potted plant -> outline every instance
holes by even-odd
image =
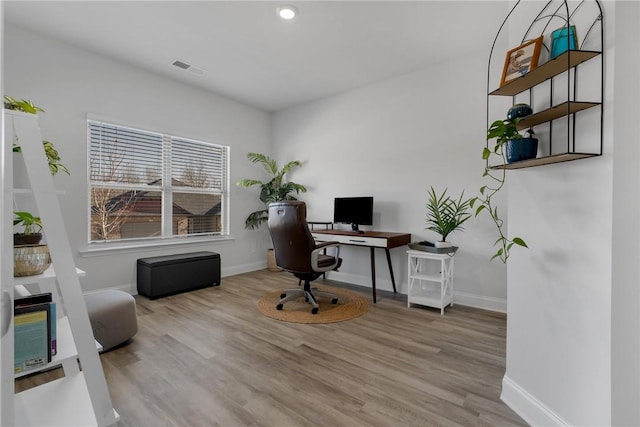
[[[463,225],[472,215],[468,213],[471,199],[464,199],[464,191],[460,194],[459,198],[455,199],[447,195],[447,189],[444,190],[441,195],[436,194],[434,188],[430,187],[427,205],[427,229],[435,232],[441,235],[441,240],[435,243],[435,247],[440,248],[453,246],[447,239],[448,235],[455,231],[464,229]]]
[[[14,276],[30,276],[40,274],[46,270],[51,263],[50,253],[47,245],[40,244],[42,237],[42,223],[40,218],[35,216],[29,212],[21,211],[17,211],[12,224],[22,226],[23,232],[14,234]]]
[[[527,130],[528,138],[518,132],[517,125],[520,120],[519,116],[514,118],[494,121],[488,129],[488,139],[496,138],[496,145],[493,150],[504,147],[505,154],[504,159],[507,163],[531,159],[536,157],[537,153],[538,140],[534,137],[534,131],[531,129]]]
[[[482,211],[486,211],[490,216],[498,231],[499,237],[494,244],[498,246],[498,249],[491,259],[498,258],[505,264],[510,256],[510,249],[515,245],[523,247],[528,247],[525,241],[519,237],[508,238],[502,229],[503,221],[499,216],[497,207],[493,202],[493,196],[497,194],[505,184],[506,176],[506,171],[503,167],[495,170],[486,165],[483,176],[491,179],[490,185],[485,185],[480,188],[480,195],[471,199],[470,206],[473,209],[477,205],[475,209],[475,216],[478,216]],[[488,147],[484,147],[482,157],[487,163],[492,156],[498,156],[502,164],[507,163],[505,146],[508,141],[523,139],[519,133],[516,126],[520,118],[513,119],[499,120],[492,123],[487,132],[487,140],[495,139],[495,143],[492,150]]]
[[[264,204],[264,208],[250,213],[245,220],[245,229],[258,229],[268,218],[268,207],[269,203],[287,200],[296,200],[292,193],[306,192],[307,190],[305,186],[286,180],[286,176],[293,168],[301,166],[301,162],[297,160],[288,162],[280,170],[276,161],[263,154],[253,152],[249,152],[246,157],[253,163],[261,164],[266,172],[270,175],[270,179],[266,181],[254,179],[242,179],[237,182],[236,185],[247,188],[258,185],[260,189],[259,197],[260,201]],[[276,265],[273,249],[269,249],[268,256],[269,269],[273,271],[281,271]]]
[[[67,167],[60,163],[61,159],[58,152],[51,141],[43,141],[43,146],[51,174],[54,175],[61,171],[69,174]],[[20,111],[32,114],[36,114],[39,112],[44,112],[43,109],[35,105],[30,100],[23,100],[19,101],[9,96],[5,95],[4,98],[4,105],[5,109]],[[21,151],[21,147],[17,145],[13,145],[12,151],[18,153]]]
[[[14,245],[37,244],[42,240],[42,223],[40,217],[36,217],[29,212],[21,211],[16,211],[14,214],[14,218],[13,225],[16,226],[18,225],[23,227],[23,233],[14,233]]]

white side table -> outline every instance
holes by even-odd
[[[453,284],[454,262],[455,251],[448,253],[439,253],[414,250],[408,250],[408,292],[407,305],[409,308],[412,303],[441,309],[441,315],[444,314],[444,308],[448,305],[453,306]],[[430,261],[439,261],[439,266]]]

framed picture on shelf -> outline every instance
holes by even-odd
[[[565,27],[567,26],[554,30],[552,33],[551,40],[552,38],[551,45],[550,58],[552,59],[569,50],[576,50],[578,46],[575,26]]]
[[[538,38],[528,41],[517,47],[508,51],[506,57],[502,75],[500,83],[500,87],[528,73],[537,66],[541,48],[543,41],[543,36],[538,37]]]

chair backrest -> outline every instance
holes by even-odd
[[[311,253],[315,247],[315,242],[306,221],[306,204],[301,201],[294,200],[271,203],[268,210],[268,227],[274,248],[277,265],[285,270],[295,273],[309,273],[313,271],[311,265]]]

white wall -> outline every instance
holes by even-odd
[[[640,133],[640,80],[637,75],[640,64],[640,50],[637,43],[640,38],[640,4],[636,2],[627,2],[615,8],[615,51],[613,79],[615,83],[613,95],[615,101],[613,171],[613,207],[612,314],[611,325],[612,359],[612,425],[619,426],[640,425],[640,339],[640,262],[640,226],[638,219],[640,212],[640,151],[638,141]]]
[[[114,287],[135,291],[135,267],[137,258],[189,251],[210,250],[221,254],[223,275],[266,267],[266,231],[244,231],[244,220],[247,213],[261,206],[255,193],[234,186],[237,179],[255,176],[259,170],[244,158],[248,151],[268,152],[270,148],[270,115],[260,110],[164,78],[83,50],[27,32],[12,26],[5,26],[4,73],[4,93],[20,99],[29,99],[45,109],[40,120],[43,137],[54,142],[65,164],[71,170],[71,176],[59,174],[55,177],[56,187],[67,192],[60,199],[72,248],[82,250],[87,247],[87,230],[86,115],[90,113],[113,118],[145,129],[170,132],[177,135],[220,143],[231,146],[231,233],[235,240],[217,243],[100,253],[96,256],[75,254],[78,266],[88,272],[82,283],[86,291]]]
[[[275,114],[273,129],[274,154],[282,160],[300,160],[305,164],[290,178],[309,187],[309,192],[299,197],[307,202],[309,220],[332,221],[333,198],[343,196],[374,196],[374,225],[365,229],[412,233],[412,241],[435,240],[439,237],[425,227],[427,192],[431,184],[439,192],[447,188],[452,195],[458,195],[463,189],[468,197],[476,195],[483,182],[482,175],[485,165],[480,155],[485,144],[486,120],[485,107],[486,103],[487,51],[461,58],[455,62],[443,64],[304,105]],[[506,290],[505,267],[500,261],[489,262],[497,236],[485,216],[468,221],[465,231],[452,233],[448,239],[461,248],[456,256],[455,273],[455,296],[458,303],[505,311]],[[370,286],[369,250],[343,246],[340,253],[344,260],[340,272],[330,274],[336,280]],[[391,250],[396,283],[405,294],[407,284],[406,247]],[[383,250],[376,254],[377,288],[392,290]]]
[[[618,50],[617,42],[624,37],[638,42],[637,13],[626,22],[619,22],[617,17],[628,12],[629,2],[604,2],[605,52],[604,156],[596,158],[511,172],[509,178],[509,230],[511,234],[529,233],[530,251],[515,253],[508,265],[508,306],[507,363],[501,398],[532,425],[610,425],[618,413],[618,425],[638,425],[638,292],[638,232],[637,219],[638,163],[637,138],[638,98],[637,76],[619,80],[613,76],[638,69],[638,55],[628,55]],[[618,133],[618,113],[628,109],[629,118],[635,117],[635,124]],[[614,320],[613,314],[621,304],[631,316]],[[582,123],[591,135],[583,134],[581,138],[598,137],[598,127]],[[618,272],[612,269],[612,252],[621,258],[615,262],[624,268]],[[615,94],[630,90],[632,95],[618,98]],[[612,343],[612,327],[618,336],[618,343]],[[616,218],[629,216],[625,223],[616,223]],[[612,368],[618,378],[612,386]],[[619,289],[617,298],[612,297],[613,288]],[[623,171],[634,171],[629,177]]]

